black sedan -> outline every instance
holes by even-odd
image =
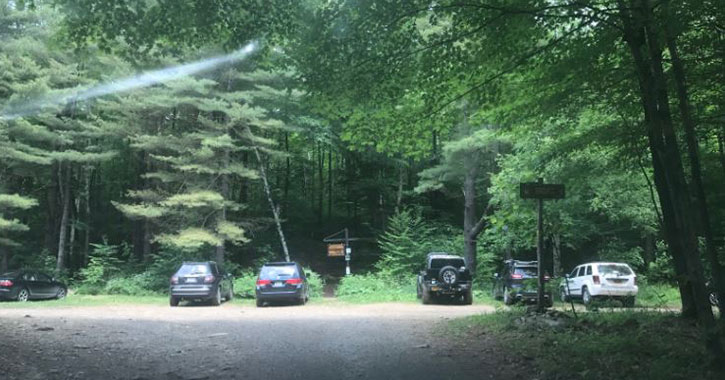
[[[66,285],[58,281],[45,273],[34,271],[16,271],[14,272],[8,272],[0,275],[0,299],[16,300],[22,302],[32,299],[60,299],[65,297],[67,293],[67,289]]]

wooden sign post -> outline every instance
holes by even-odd
[[[543,178],[539,178],[537,183],[520,183],[520,196],[524,199],[537,199],[538,203],[537,232],[537,258],[538,276],[537,299],[537,311],[542,312],[545,310],[544,301],[544,272],[542,267],[543,251],[543,199],[563,199],[565,196],[565,188],[563,184],[543,184]],[[550,297],[554,298],[552,293]]]

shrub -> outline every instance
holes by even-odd
[[[392,279],[378,273],[373,274],[359,275],[352,275],[344,277],[341,281],[337,289],[336,294],[338,298],[346,301],[357,302],[410,301],[416,300],[416,280],[415,276],[411,275],[401,278]]]
[[[150,284],[153,282],[151,274],[147,272],[137,274],[126,277],[116,277],[109,280],[103,288],[103,294],[115,294],[126,295],[143,296],[159,294],[159,292],[151,290]]]

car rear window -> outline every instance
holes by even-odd
[[[514,274],[518,274],[528,278],[529,277],[537,277],[538,275],[538,271],[536,267],[518,267],[514,269]]]
[[[210,274],[211,270],[208,264],[183,264],[176,274],[178,276],[184,276],[205,275]]]
[[[259,277],[261,279],[276,280],[281,279],[285,279],[295,277],[300,277],[295,266],[264,266],[261,270]]]
[[[598,270],[601,275],[607,275],[611,274],[618,275],[630,275],[633,273],[630,268],[626,265],[622,264],[603,264],[598,266]]]
[[[431,259],[431,268],[441,268],[447,266],[452,266],[458,268],[465,266],[464,260],[459,258],[448,258],[446,259],[440,258],[436,259]]]

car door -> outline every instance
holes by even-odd
[[[569,287],[570,295],[575,296],[581,296],[580,287],[578,284],[578,275],[579,269],[582,267],[575,267],[572,271],[569,277]]]
[[[43,273],[37,273],[35,275],[36,281],[38,285],[39,292],[42,297],[47,298],[55,296],[57,293],[57,286],[54,285],[51,277]]]
[[[42,298],[44,295],[44,290],[41,283],[37,279],[35,272],[25,272],[22,277],[27,288],[29,293],[29,298]]]

